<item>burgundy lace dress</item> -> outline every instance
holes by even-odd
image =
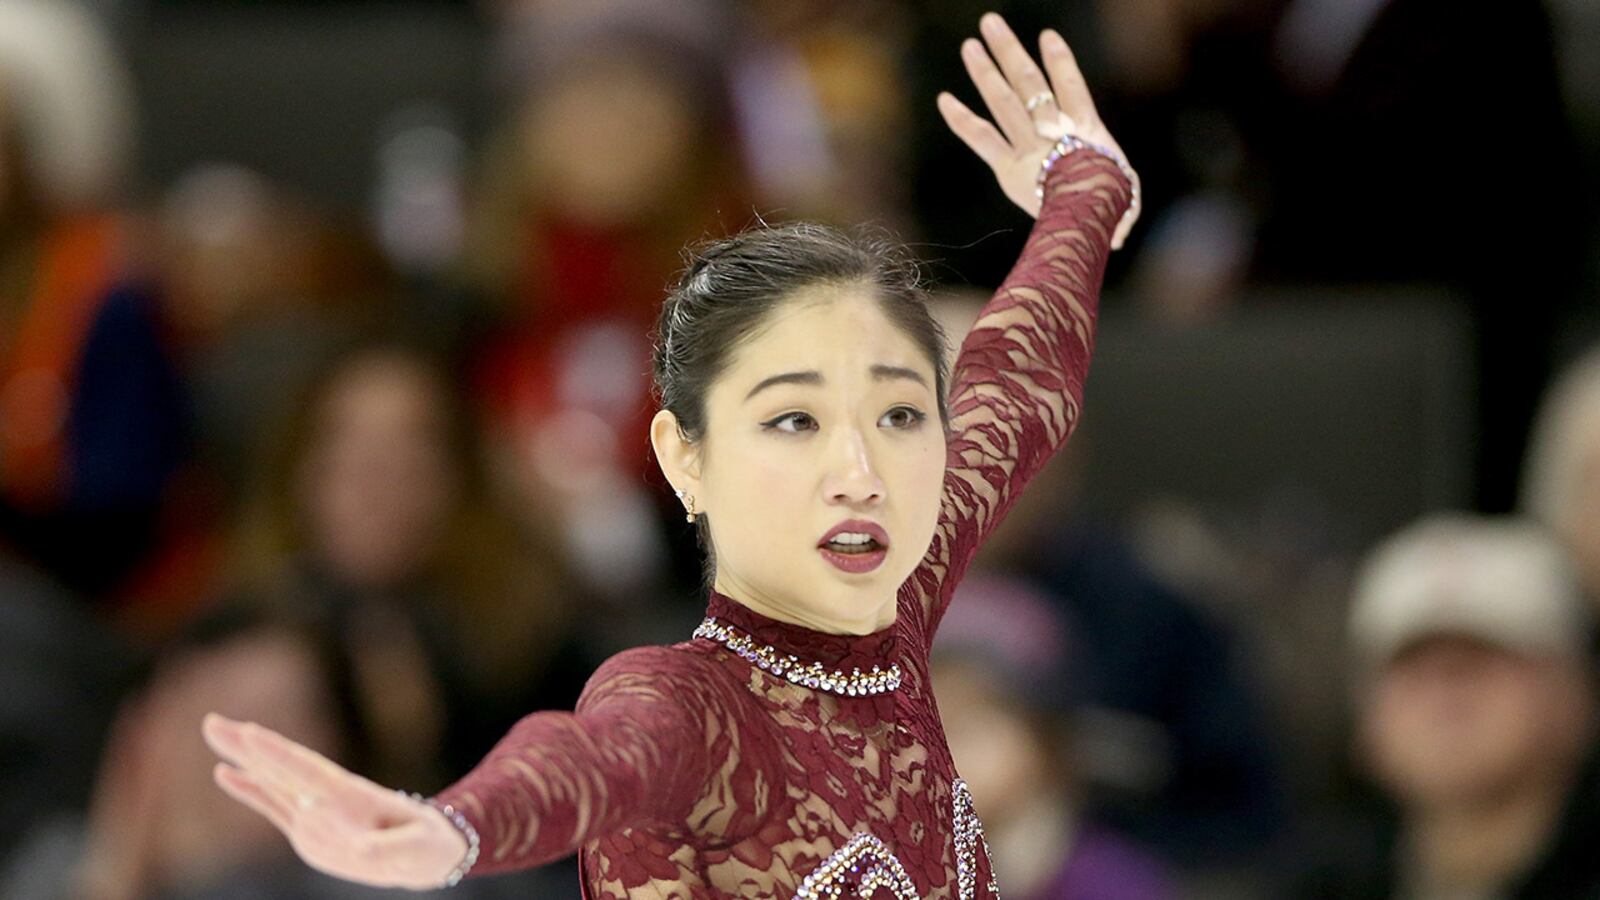
[[[1017,265],[962,345],[953,373],[948,458],[939,523],[925,558],[899,591],[896,623],[864,637],[821,633],[761,616],[712,590],[704,623],[686,643],[629,650],[606,661],[591,678],[574,712],[541,712],[524,717],[468,775],[433,798],[460,810],[481,836],[480,854],[470,876],[535,866],[579,851],[583,889],[590,898],[970,898],[999,896],[979,821],[950,756],[929,682],[929,645],[951,595],[980,546],[1048,456],[1065,442],[1078,418],[1110,235],[1130,200],[1130,185],[1112,161],[1088,150],[1058,160],[1049,173],[1042,210]]]

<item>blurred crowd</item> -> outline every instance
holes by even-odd
[[[932,97],[944,88],[975,102],[955,50],[991,7],[1026,35],[1056,27],[1072,42],[1102,113],[1142,176],[1146,211],[1106,277],[1105,394],[1138,354],[1115,352],[1120,331],[1197,360],[1225,356],[1277,321],[1299,337],[1290,356],[1334,385],[1335,399],[1296,395],[1297,378],[1260,363],[1249,378],[1351,442],[1321,484],[1301,483],[1221,457],[1238,489],[1218,497],[1206,447],[1281,454],[1268,406],[1226,428],[1183,434],[1165,477],[1106,504],[1107,471],[1143,472],[1158,432],[1111,425],[1159,417],[1160,397],[1124,389],[1119,407],[1099,406],[1093,379],[1085,431],[1038,479],[962,585],[935,652],[938,692],[953,752],[975,795],[1006,895],[1020,900],[1292,897],[1451,900],[1600,897],[1600,368],[1600,9],[1584,0],[738,0],[515,0],[303,3],[212,0],[0,0],[0,896],[17,900],[261,900],[382,896],[310,872],[270,826],[214,788],[198,722],[208,709],[270,725],[384,784],[432,793],[459,777],[525,712],[571,706],[596,663],[625,646],[686,639],[704,604],[695,538],[648,452],[650,324],[685,244],[770,220],[887,225],[925,259],[941,317],[957,342],[1019,251],[1028,223],[938,119]],[[1420,368],[1404,421],[1451,425],[1362,436],[1356,422],[1412,394],[1363,349],[1390,339],[1348,311],[1424,296],[1430,315],[1407,320],[1409,346],[1459,350],[1461,379]],[[466,897],[577,897],[575,865],[466,882]],[[457,79],[318,129],[297,126],[296,103],[349,110],[364,86],[413,83]],[[1370,470],[1415,450],[1430,491],[1372,490]],[[228,47],[249,47],[272,67],[231,82]],[[1176,376],[1185,385],[1217,376],[1199,364]]]

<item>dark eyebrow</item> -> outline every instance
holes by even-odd
[[[791,372],[774,375],[764,379],[751,389],[744,399],[748,401],[757,393],[770,386],[786,383],[818,385],[822,383],[822,377],[820,373],[814,370]]]
[[[927,383],[920,373],[912,369],[904,367],[876,364],[870,368],[875,380],[883,380],[897,378],[913,380],[924,387],[928,387]]]
[[[820,385],[823,381],[821,374],[813,370],[777,374],[764,379],[751,389],[744,399],[747,401],[760,391],[770,386],[786,383],[814,385]],[[874,364],[869,368],[875,380],[882,380],[898,378],[912,380],[927,388],[926,379],[918,372],[910,368],[880,364]]]

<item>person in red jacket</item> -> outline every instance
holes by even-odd
[[[0,5],[0,546],[95,601],[128,603],[174,594],[204,538],[193,525],[197,510],[179,502],[191,499],[184,476],[193,451],[188,398],[168,317],[143,254],[136,217],[113,209],[130,135],[126,79],[103,27],[79,4],[30,2]]]
[[[938,99],[949,126],[992,168],[1007,196],[1037,219],[1018,263],[965,339],[946,390],[942,338],[900,250],[806,223],[753,230],[703,247],[660,312],[654,370],[661,408],[650,425],[653,449],[707,548],[708,610],[691,641],[624,651],[599,667],[574,711],[529,714],[467,776],[428,799],[377,785],[262,727],[208,715],[203,731],[220,756],[217,782],[277,825],[310,866],[356,882],[421,889],[540,864],[577,850],[587,896],[995,898],[998,887],[970,791],[955,769],[929,685],[929,649],[955,587],[1022,489],[1078,422],[1105,262],[1137,215],[1135,176],[1097,114],[1065,40],[1052,31],[1041,36],[1042,69],[998,15],[987,15],[961,54],[997,125],[979,117],[948,93]]]

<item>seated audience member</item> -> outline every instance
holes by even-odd
[[[1349,630],[1358,658],[1357,710],[1359,756],[1392,807],[1392,822],[1375,830],[1368,847],[1318,866],[1292,896],[1299,898],[1401,898],[1408,900],[1557,900],[1600,897],[1600,823],[1596,806],[1595,691],[1587,655],[1590,620],[1560,547],[1533,526],[1514,521],[1450,516],[1430,519],[1401,533],[1375,551],[1358,580]]]
[[[1086,818],[1073,761],[1073,718],[1081,695],[1071,638],[1051,599],[1020,579],[974,573],[963,582],[938,634],[933,653],[933,679],[952,754],[972,793],[1005,896],[1022,900],[1155,900],[1178,896],[1155,858],[1112,831]]]
[[[315,617],[335,633],[352,658],[356,692],[381,742],[396,749],[377,770],[393,783],[436,784],[450,771],[463,771],[528,709],[572,706],[586,668],[564,658],[576,650],[560,558],[548,536],[519,531],[488,489],[467,410],[447,370],[409,344],[380,336],[361,340],[337,355],[313,378],[261,466],[239,528],[234,576],[237,602]]]
[[[125,74],[96,18],[78,3],[0,3],[0,543],[91,601],[121,600],[162,593],[162,586],[181,556],[195,516],[179,515],[183,471],[191,452],[186,392],[167,330],[165,310],[141,265],[135,220],[112,209],[132,131]]]
[[[212,782],[210,754],[193,725],[210,710],[227,710],[229,715],[278,729],[349,765],[366,765],[395,750],[380,744],[350,694],[349,661],[321,626],[289,616],[228,609],[200,621],[157,658],[144,685],[123,703],[105,746],[87,813],[55,815],[34,829],[9,862],[0,859],[0,895],[10,900],[376,900],[396,893],[343,882],[296,863],[290,847],[272,825],[234,802]],[[468,886],[463,900],[560,895],[576,885],[561,872],[533,872]]]

